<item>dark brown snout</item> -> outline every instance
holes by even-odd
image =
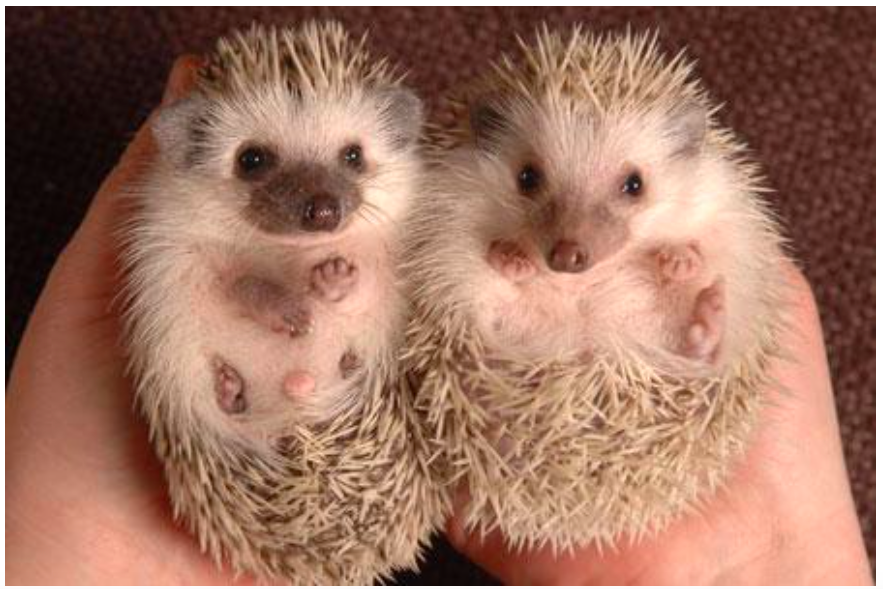
[[[270,233],[313,232],[332,232],[342,226],[348,215],[360,207],[361,199],[358,188],[351,179],[340,173],[330,172],[320,164],[304,163],[279,171],[252,187],[247,212],[250,219],[260,228]]]
[[[589,251],[583,246],[575,242],[567,240],[561,240],[554,245],[548,256],[547,262],[550,268],[556,272],[579,273],[585,271],[590,265]]]

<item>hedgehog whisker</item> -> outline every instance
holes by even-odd
[[[386,211],[377,205],[373,203],[367,202],[363,202],[363,206],[366,211],[376,216],[379,220],[384,222],[390,224],[392,223],[392,219]]]

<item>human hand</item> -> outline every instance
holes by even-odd
[[[117,244],[113,235],[125,213],[121,191],[142,173],[157,151],[148,126],[144,124],[98,192],[84,220],[54,266],[28,324],[11,371],[6,402],[6,581],[15,584],[116,584],[120,583],[181,584],[231,583],[235,579],[229,571],[220,570],[199,551],[195,539],[173,523],[162,470],[149,445],[147,429],[135,411],[133,388],[124,374],[125,359],[120,346],[120,321],[113,302],[118,292]],[[198,59],[189,55],[175,62],[162,103],[169,104],[187,94],[193,85]]]
[[[556,557],[549,548],[526,551],[509,550],[499,532],[482,539],[478,532],[467,533],[458,513],[448,523],[447,536],[455,548],[486,570],[508,584],[870,584],[872,580],[845,468],[820,322],[811,289],[797,269],[792,266],[786,268],[795,293],[792,309],[793,331],[787,334],[783,343],[795,360],[776,362],[772,373],[788,392],[767,391],[768,404],[763,409],[751,447],[726,484],[698,513],[685,516],[660,534],[629,545],[626,541],[602,553],[594,546]]]

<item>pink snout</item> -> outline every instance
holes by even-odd
[[[547,258],[547,263],[554,272],[580,273],[588,269],[591,264],[590,255],[588,249],[584,246],[576,242],[567,240],[561,240],[554,245]]]

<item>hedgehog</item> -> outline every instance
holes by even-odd
[[[593,34],[576,27],[567,35],[542,27],[532,44],[518,39],[519,58],[502,57],[485,75],[452,97],[447,119],[431,131],[427,176],[407,222],[407,270],[413,302],[401,367],[432,458],[432,476],[462,502],[465,528],[485,534],[498,529],[513,548],[549,546],[556,552],[591,545],[603,548],[658,532],[679,515],[696,509],[718,489],[750,440],[772,359],[780,356],[779,335],[787,325],[780,308],[789,296],[781,266],[787,258],[782,230],[764,195],[766,183],[745,146],[716,120],[717,110],[683,52],[671,59],[661,51],[655,33]]]
[[[339,23],[309,22],[297,28],[253,27],[221,39],[198,73],[193,94],[162,109],[151,125],[160,153],[143,181],[131,191],[134,213],[122,229],[126,342],[139,405],[149,425],[151,439],[164,466],[173,511],[213,559],[264,582],[304,584],[367,584],[416,563],[442,508],[417,447],[409,441],[417,422],[396,388],[396,355],[405,325],[405,306],[398,275],[401,223],[422,168],[418,146],[423,124],[422,103],[391,64],[368,55],[365,37],[353,41]]]

